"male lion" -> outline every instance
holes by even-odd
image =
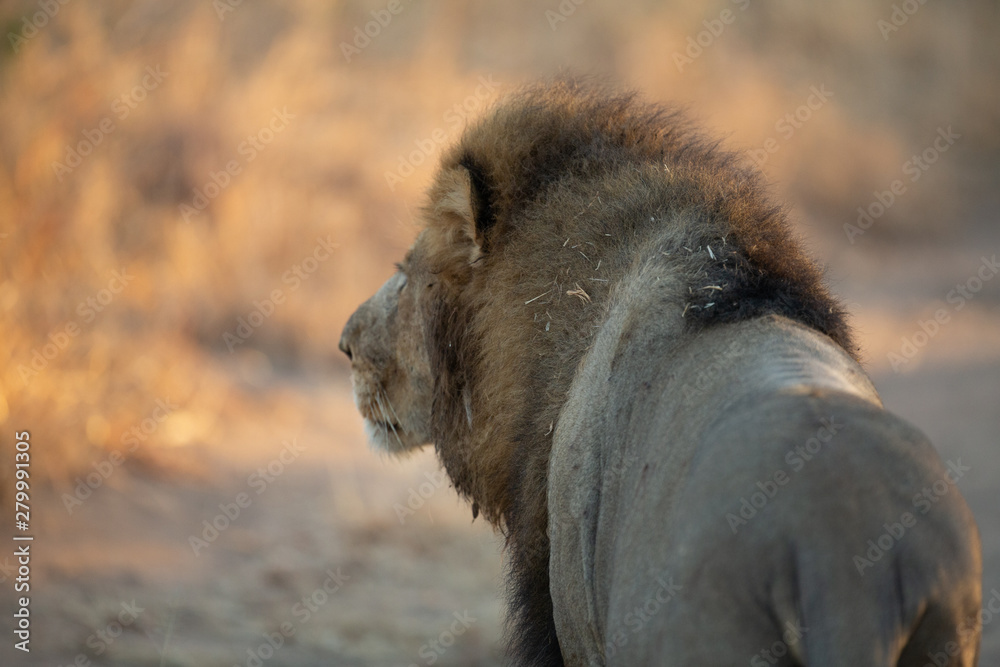
[[[445,153],[422,214],[425,225],[396,274],[348,320],[339,346],[351,359],[356,400],[374,444],[397,453],[432,443],[457,491],[506,535],[509,554],[509,645],[517,665],[834,665],[975,665],[980,639],[981,567],[978,529],[955,484],[965,469],[959,460],[945,465],[921,432],[887,412],[856,359],[844,312],[823,286],[820,273],[792,238],[784,213],[767,198],[758,175],[689,131],[677,114],[589,86],[562,80],[508,96]]]

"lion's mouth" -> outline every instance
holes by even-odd
[[[356,405],[364,420],[366,434],[370,442],[376,446],[392,453],[402,453],[413,446],[413,437],[401,422],[385,390],[377,386],[363,385],[355,379],[354,396]]]
[[[355,404],[362,417],[374,427],[399,430],[401,424],[396,420],[389,418],[389,414],[395,412],[384,393],[377,389],[373,391],[366,388],[362,390],[355,382],[354,391]]]
[[[385,418],[381,410],[374,408],[368,408],[370,409],[361,411],[365,421],[371,428],[386,432],[390,434],[403,432],[403,426],[397,421]]]
[[[402,433],[403,427],[398,423],[389,421],[385,421],[373,420],[374,425],[378,428],[384,429],[390,432],[398,433]]]
[[[391,453],[401,453],[409,450],[409,437],[401,425],[396,422],[369,418],[365,418],[365,428],[369,441],[373,444]]]

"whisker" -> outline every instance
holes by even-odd
[[[389,408],[394,418],[394,423],[400,424],[401,422],[392,404],[387,392],[383,391],[383,396],[385,403]]]
[[[379,431],[386,440],[388,440],[388,427],[385,419],[384,418],[384,412],[381,401],[379,390],[377,388],[373,395],[374,401],[374,405],[377,410],[373,410],[373,414],[376,418],[374,420],[378,427]]]
[[[389,419],[385,406],[387,404],[392,407],[387,394],[380,386],[376,386],[376,397],[378,398],[380,409],[386,425],[386,438],[388,441],[388,431],[390,428],[401,449],[405,448],[403,443],[392,420]],[[393,414],[395,417],[395,412],[393,408]],[[398,415],[395,419],[398,420]]]

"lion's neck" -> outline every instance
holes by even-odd
[[[682,228],[627,248],[599,229],[572,232],[551,231],[549,239],[534,239],[515,262],[506,257],[482,274],[489,276],[489,284],[473,285],[469,291],[480,296],[457,321],[469,321],[461,366],[475,370],[463,377],[462,386],[451,390],[450,412],[438,452],[456,487],[494,524],[504,528],[524,495],[541,499],[542,506],[530,513],[543,513],[546,471],[552,436],[580,364],[596,341],[620,331],[619,346],[640,351],[652,359],[663,356],[686,335],[685,305],[689,299],[688,276],[697,272],[698,263],[707,259],[683,248],[689,242]],[[658,322],[655,332],[636,326],[642,320]]]

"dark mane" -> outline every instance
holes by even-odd
[[[431,358],[436,379],[433,426],[437,451],[457,489],[507,535],[510,613],[507,638],[516,665],[562,665],[549,593],[546,489],[551,435],[576,369],[603,314],[614,285],[632,271],[637,257],[651,257],[684,278],[686,289],[679,293],[688,332],[776,313],[823,332],[853,356],[855,349],[842,307],[824,287],[821,273],[792,236],[783,210],[769,199],[760,176],[739,159],[693,132],[680,113],[637,101],[634,95],[561,79],[517,92],[501,101],[442,157],[442,172],[465,168],[472,191],[472,207],[485,252],[475,271],[445,244],[456,236],[454,218],[427,220],[438,241],[427,253],[436,274],[461,277],[460,284],[444,290],[431,318]]]

